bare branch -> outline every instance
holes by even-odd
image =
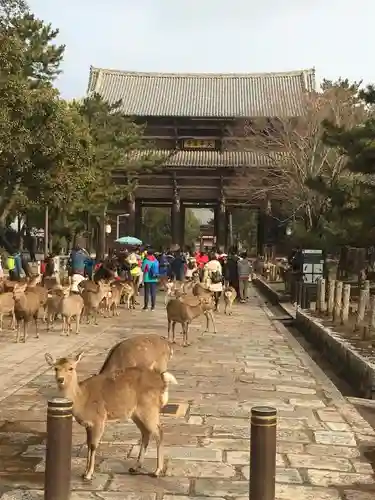
[[[346,170],[347,159],[341,152],[326,145],[322,139],[324,131],[323,120],[328,120],[344,128],[349,128],[364,121],[367,111],[358,98],[356,88],[337,85],[328,85],[323,92],[318,92],[306,95],[304,105],[305,113],[301,118],[285,119],[279,118],[242,121],[242,137],[237,140],[237,148],[255,151],[267,159],[255,169],[245,169],[239,173],[238,186],[251,200],[270,199],[280,201],[288,211],[302,210],[309,225],[312,220],[320,217],[330,204],[328,199],[307,186],[307,182],[312,179],[321,179],[326,185],[331,186],[345,178],[350,179],[355,175]]]

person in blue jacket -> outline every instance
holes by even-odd
[[[151,299],[151,310],[155,309],[156,300],[156,296],[157,286],[159,274],[159,263],[152,249],[148,249],[145,257],[142,263],[143,278],[144,286],[144,305],[143,310],[148,310],[149,298]]]

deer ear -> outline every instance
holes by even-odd
[[[76,363],[79,363],[82,358],[84,354],[84,352],[82,351],[78,353],[75,358]]]
[[[50,353],[46,353],[45,355],[45,359],[48,365],[53,366],[55,365],[55,361],[51,354]]]

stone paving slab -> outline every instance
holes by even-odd
[[[375,498],[375,483],[372,465],[368,460],[375,449],[375,431],[341,395],[289,333],[276,321],[254,290],[249,304],[236,306],[232,318],[217,313],[218,334],[201,334],[201,322],[197,319],[191,327],[192,346],[185,349],[178,345],[170,369],[180,383],[170,391],[170,402],[188,403],[187,415],[181,417],[163,416],[166,460],[164,477],[156,479],[147,475],[131,476],[126,472],[138,453],[139,432],[131,422],[108,424],[97,457],[96,473],[92,482],[84,482],[79,478],[84,468],[86,451],[84,430],[77,423],[73,424],[72,500],[112,499],[149,500],[181,500],[210,498],[214,500],[248,499],[249,477],[249,413],[253,405],[272,405],[278,409],[277,448],[276,500],[367,500]],[[98,370],[109,348],[116,342],[130,333],[153,333],[166,334],[166,313],[161,303],[156,312],[122,311],[119,318],[102,320],[97,327],[83,327],[80,336],[60,337],[59,332],[41,333],[40,340],[32,339],[25,345],[16,345],[4,336],[1,342],[4,355],[0,361],[0,384],[3,396],[0,408],[0,500],[32,500],[42,498],[46,428],[45,419],[46,397],[55,394],[53,374],[45,364],[44,354],[46,350],[58,356],[84,349],[85,353],[80,369],[81,377]],[[155,462],[155,446],[152,442],[145,463],[145,471],[153,469]]]

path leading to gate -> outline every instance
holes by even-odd
[[[375,483],[372,467],[365,457],[375,453],[375,432],[346,401],[288,332],[271,315],[253,290],[250,304],[235,306],[234,317],[226,317],[221,313],[217,315],[218,334],[200,335],[200,321],[196,320],[191,329],[192,346],[184,349],[178,346],[170,367],[180,384],[171,388],[170,403],[181,403],[178,416],[164,416],[166,459],[165,477],[155,479],[148,476],[129,476],[127,470],[137,455],[138,431],[132,423],[114,423],[108,425],[98,455],[96,476],[91,483],[83,482],[79,477],[84,468],[85,459],[84,432],[75,422],[74,429],[72,500],[112,499],[175,500],[211,498],[216,500],[229,499],[244,500],[248,498],[249,452],[249,412],[253,405],[272,405],[278,408],[276,500],[369,500],[375,498]],[[83,376],[99,368],[110,346],[128,334],[147,333],[166,334],[166,314],[159,298],[160,308],[154,312],[122,311],[119,318],[102,321],[100,327],[83,327],[81,336],[60,337],[58,333],[41,334],[39,341],[33,338],[25,345],[17,345],[1,340],[0,383],[4,397],[0,405],[0,500],[9,500],[42,498],[45,443],[45,397],[54,393],[53,373],[43,363],[46,349],[56,356],[74,352],[84,348],[86,352],[80,371]],[[151,471],[155,462],[155,448],[152,442],[145,465]]]

